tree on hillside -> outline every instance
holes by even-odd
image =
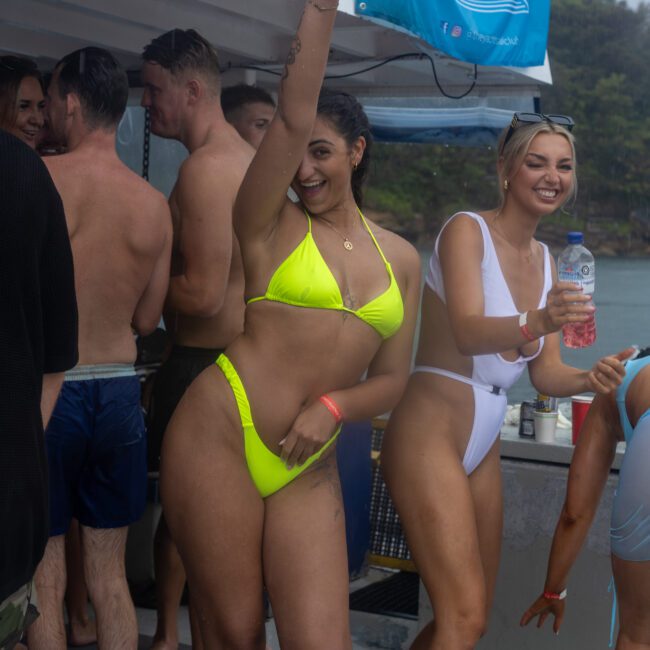
[[[650,217],[650,70],[645,59],[650,46],[650,9],[643,4],[635,11],[614,0],[553,0],[548,45],[554,84],[542,89],[541,105],[544,112],[572,114],[576,124],[574,131],[578,144],[579,196],[570,211],[582,218],[602,217],[626,223],[631,215]],[[378,145],[376,149],[367,202],[370,207],[391,212],[400,217],[408,233],[410,220],[417,216],[430,236],[434,235],[443,219],[458,209],[480,209],[494,205],[497,199],[494,149],[471,149],[433,145]]]
[[[390,212],[399,217],[405,234],[412,237],[421,236],[430,239],[434,237],[445,218],[456,211],[472,209],[479,210],[493,206],[498,196],[496,172],[496,152],[491,148],[465,148],[436,145],[396,144],[385,144],[376,146],[367,196],[368,205],[377,210]],[[416,218],[417,224],[411,223]]]
[[[650,150],[650,75],[645,58],[650,42],[650,12],[643,4],[636,12],[613,0],[554,0],[548,46],[554,80],[553,86],[542,89],[542,107],[544,111],[566,113],[573,116],[576,123],[574,132],[578,141],[580,192],[576,208],[586,214],[626,220],[632,211],[647,211],[650,197],[650,166],[646,163]]]

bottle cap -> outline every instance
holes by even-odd
[[[567,240],[568,244],[581,244],[584,240],[582,232],[575,231],[567,233]]]

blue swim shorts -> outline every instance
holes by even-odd
[[[141,518],[145,507],[147,475],[145,426],[140,404],[140,385],[132,366],[115,364],[108,366],[81,366],[66,374],[66,378],[45,434],[49,470],[50,500],[50,536],[63,534],[68,530],[72,517],[77,518],[82,525],[94,528],[116,528],[126,526]]]

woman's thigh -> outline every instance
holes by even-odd
[[[489,453],[477,468],[469,477],[469,481],[476,520],[476,524],[482,565],[486,588],[486,619],[489,615],[494,595],[500,558],[502,538],[503,517],[502,480],[500,465],[500,446],[498,440],[493,445]]]
[[[327,455],[286,486],[265,500],[264,549],[264,575],[275,617],[280,643],[283,650],[344,650],[351,647],[349,624],[349,594],[344,512],[335,454],[333,449]]]
[[[616,648],[639,647],[650,647],[650,561],[642,562],[627,561],[612,555],[612,563],[619,605],[620,629],[619,644]],[[627,643],[632,642],[639,645],[626,646],[621,641],[622,636]]]
[[[264,504],[251,479],[245,461],[242,430],[231,389],[218,368],[208,368],[192,383],[175,412],[165,435],[161,461],[161,492],[165,517],[186,569],[193,601],[199,614],[201,630],[207,647],[263,648],[263,624],[261,552]]]
[[[472,426],[473,408],[459,414],[457,423],[439,415],[438,410],[427,397],[416,390],[404,399],[392,417],[385,435],[381,461],[386,482],[403,524],[410,549],[434,606],[438,623],[451,622],[477,611],[482,618],[494,588],[501,530],[501,501],[498,451],[495,447],[468,478],[462,463],[467,434],[463,429]]]

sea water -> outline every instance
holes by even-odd
[[[596,343],[589,348],[577,349],[569,349],[560,343],[562,359],[565,363],[583,369],[591,368],[599,358],[618,352],[633,344],[637,344],[642,348],[650,345],[650,293],[647,288],[650,278],[650,258],[603,258],[596,256],[596,263],[598,270],[598,283],[595,296],[596,310],[599,331]],[[508,391],[508,403],[514,403],[534,399],[537,391],[533,388],[525,371],[520,380]],[[431,251],[422,251],[423,267],[425,267]]]

